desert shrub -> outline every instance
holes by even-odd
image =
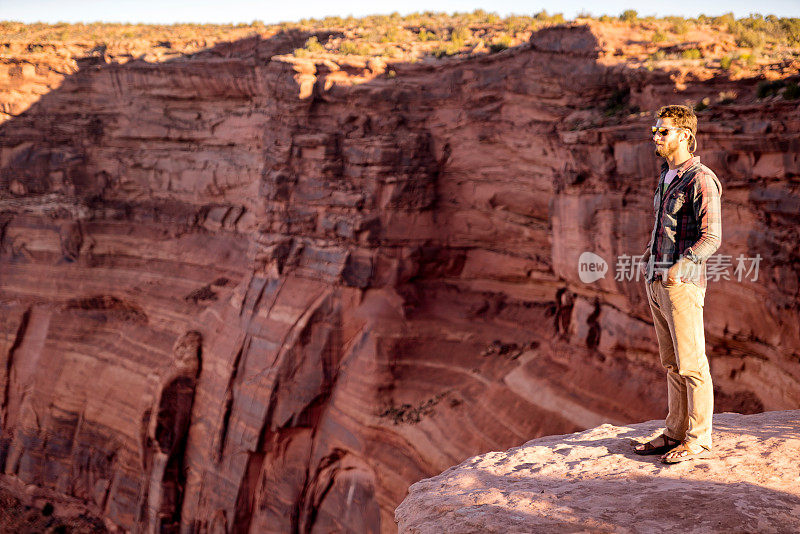
[[[800,86],[798,86],[797,82],[788,82],[785,80],[773,80],[775,81],[763,82],[758,86],[757,93],[758,98],[765,98],[782,93],[782,97],[785,99],[792,99],[792,100],[800,98]]]
[[[728,27],[735,22],[735,18],[732,12],[730,12],[720,16],[714,17],[711,20],[713,24],[719,26]]]
[[[450,56],[454,55],[458,53],[462,50],[463,46],[452,42],[446,42],[434,49],[432,53],[435,57],[440,58],[446,56]]]
[[[468,41],[472,39],[472,32],[468,27],[464,26],[458,26],[451,31],[450,40],[453,44],[459,47],[463,47]]]
[[[399,42],[404,41],[406,36],[405,31],[401,28],[397,26],[390,26],[383,31],[378,33],[376,40],[383,43],[395,42]]]
[[[450,34],[450,39],[434,49],[432,53],[435,57],[440,58],[446,56],[451,56],[460,52],[466,44],[467,40],[472,38],[472,32],[466,27],[461,26],[453,29]]]
[[[764,98],[775,95],[784,87],[785,83],[783,80],[775,80],[773,81],[763,82],[758,85],[757,92],[757,98]]]
[[[691,48],[693,49],[688,49],[683,51],[681,55],[683,59],[687,59],[692,60],[701,59],[702,55],[701,51],[695,48]]]
[[[466,18],[470,21],[476,23],[484,23],[495,24],[501,20],[497,13],[489,13],[482,9],[476,9]]]
[[[417,40],[424,42],[432,40],[436,40],[437,37],[435,33],[429,31],[423,28],[419,32],[417,35]]]
[[[684,35],[689,32],[690,26],[686,20],[678,18],[680,19],[674,21],[670,27],[670,31],[676,34],[680,35]]]
[[[667,58],[667,53],[662,50],[658,49],[660,50],[657,50],[649,56],[649,60],[654,61],[659,61],[663,60]]]
[[[318,25],[323,28],[340,27],[344,25],[344,21],[341,17],[335,16],[327,16],[321,19],[320,18]]]
[[[515,33],[524,31],[534,26],[538,25],[537,19],[521,16],[509,16],[505,21],[505,30],[510,33],[514,34]]]
[[[800,18],[780,18],[779,23],[786,37],[787,44],[794,47],[800,47]]]
[[[777,43],[795,47],[800,46],[800,18],[779,18],[773,15],[763,16],[759,14],[752,14],[747,17],[736,20],[729,20],[728,25],[728,31],[734,35],[738,46],[750,48],[760,47],[768,43]]]
[[[398,58],[402,57],[403,53],[402,49],[401,49],[396,46],[389,46],[385,48],[380,52],[381,56],[393,58]],[[369,52],[360,55],[367,55],[371,52]]]
[[[719,104],[724,105],[734,103],[738,95],[736,91],[724,91],[719,93]]]
[[[630,90],[626,88],[627,89],[618,89],[613,92],[607,101],[603,111],[606,116],[612,116],[624,111],[627,107],[628,99],[629,101]]]
[[[729,70],[732,64],[733,59],[731,56],[727,55],[720,59],[720,67],[725,70]]]
[[[619,17],[620,20],[629,23],[633,23],[637,21],[638,15],[637,10],[629,9],[622,12]]]
[[[534,15],[534,19],[540,23],[549,24],[560,24],[566,21],[562,13],[556,13],[552,15],[549,15],[546,10],[543,10]]]
[[[662,42],[666,40],[666,35],[660,31],[656,31],[653,35],[651,39],[653,43],[657,43]]]
[[[755,63],[756,55],[753,51],[752,53],[749,52],[745,53],[742,53],[739,57],[740,60],[745,62],[747,65],[751,65]]]
[[[351,41],[343,41],[339,46],[339,53],[347,55],[370,55],[371,49],[367,44],[363,43],[358,43]]]
[[[319,53],[325,50],[324,46],[319,42],[317,36],[311,36],[305,43],[304,48],[310,53]]]
[[[748,48],[754,48],[763,46],[766,40],[766,36],[758,31],[735,25],[730,32],[734,34],[737,46]]]
[[[490,52],[495,53],[507,49],[511,46],[512,40],[511,36],[507,34],[502,34],[494,43],[490,44]]]

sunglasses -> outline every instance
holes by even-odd
[[[657,133],[662,137],[664,137],[668,134],[670,130],[682,130],[687,129],[682,127],[652,127],[651,130],[653,136]]]

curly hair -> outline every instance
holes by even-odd
[[[697,140],[696,136],[697,130],[697,117],[694,112],[690,107],[682,105],[668,105],[660,108],[655,115],[656,118],[667,118],[671,119],[674,125],[689,130],[691,135],[691,139],[694,143],[694,147],[689,149],[689,153],[694,153],[697,148]]]
[[[695,136],[697,132],[697,117],[694,112],[690,107],[682,105],[668,105],[660,108],[656,113],[655,118],[667,118],[671,119],[675,126],[689,129],[693,136]]]

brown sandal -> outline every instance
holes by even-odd
[[[633,452],[639,455],[652,455],[663,454],[670,451],[678,446],[682,443],[681,440],[673,439],[663,433],[661,435],[648,442],[642,443],[637,443],[634,447]],[[657,446],[652,443],[658,439],[662,439],[663,445]],[[643,448],[638,448],[640,446]]]
[[[702,447],[698,452],[693,452],[683,441],[679,446],[667,452],[661,459],[662,463],[672,464],[695,459],[708,459],[711,455],[709,450]],[[667,459],[667,454],[673,454],[673,452],[676,456]]]

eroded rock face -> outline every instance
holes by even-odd
[[[793,532],[800,528],[800,489],[797,484],[800,469],[792,457],[800,442],[800,410],[761,413],[756,415],[715,414],[712,457],[670,465],[661,463],[656,456],[636,456],[630,444],[652,438],[664,429],[662,420],[624,426],[603,425],[581,433],[537,439],[505,452],[493,452],[471,458],[439,475],[413,484],[396,513],[400,534],[504,532],[509,533],[540,532],[653,532],[657,531],[710,532],[749,531]]]
[[[530,46],[467,61],[393,65],[393,76],[359,65],[344,68],[281,57],[299,38],[252,39],[167,63],[87,64],[55,85],[45,64],[23,82],[46,95],[0,126],[0,385],[2,389],[0,461],[6,481],[31,485],[31,493],[103,518],[111,528],[197,532],[394,531],[394,511],[410,484],[480,452],[511,447],[534,437],[661,417],[667,402],[642,282],[614,279],[613,257],[641,253],[649,235],[656,162],[649,140],[650,113],[614,115],[608,103],[645,108],[682,99],[669,76],[598,60],[598,42],[586,27],[536,35]],[[700,154],[723,182],[724,255],[763,256],[759,279],[710,283],[706,304],[707,338],[719,409],[752,412],[796,407],[800,398],[797,230],[800,114],[792,101],[755,101],[756,80],[689,79],[687,95],[736,90],[742,103],[719,105],[701,115]],[[610,275],[590,285],[579,281],[576,259],[588,249],[612,262]]]

